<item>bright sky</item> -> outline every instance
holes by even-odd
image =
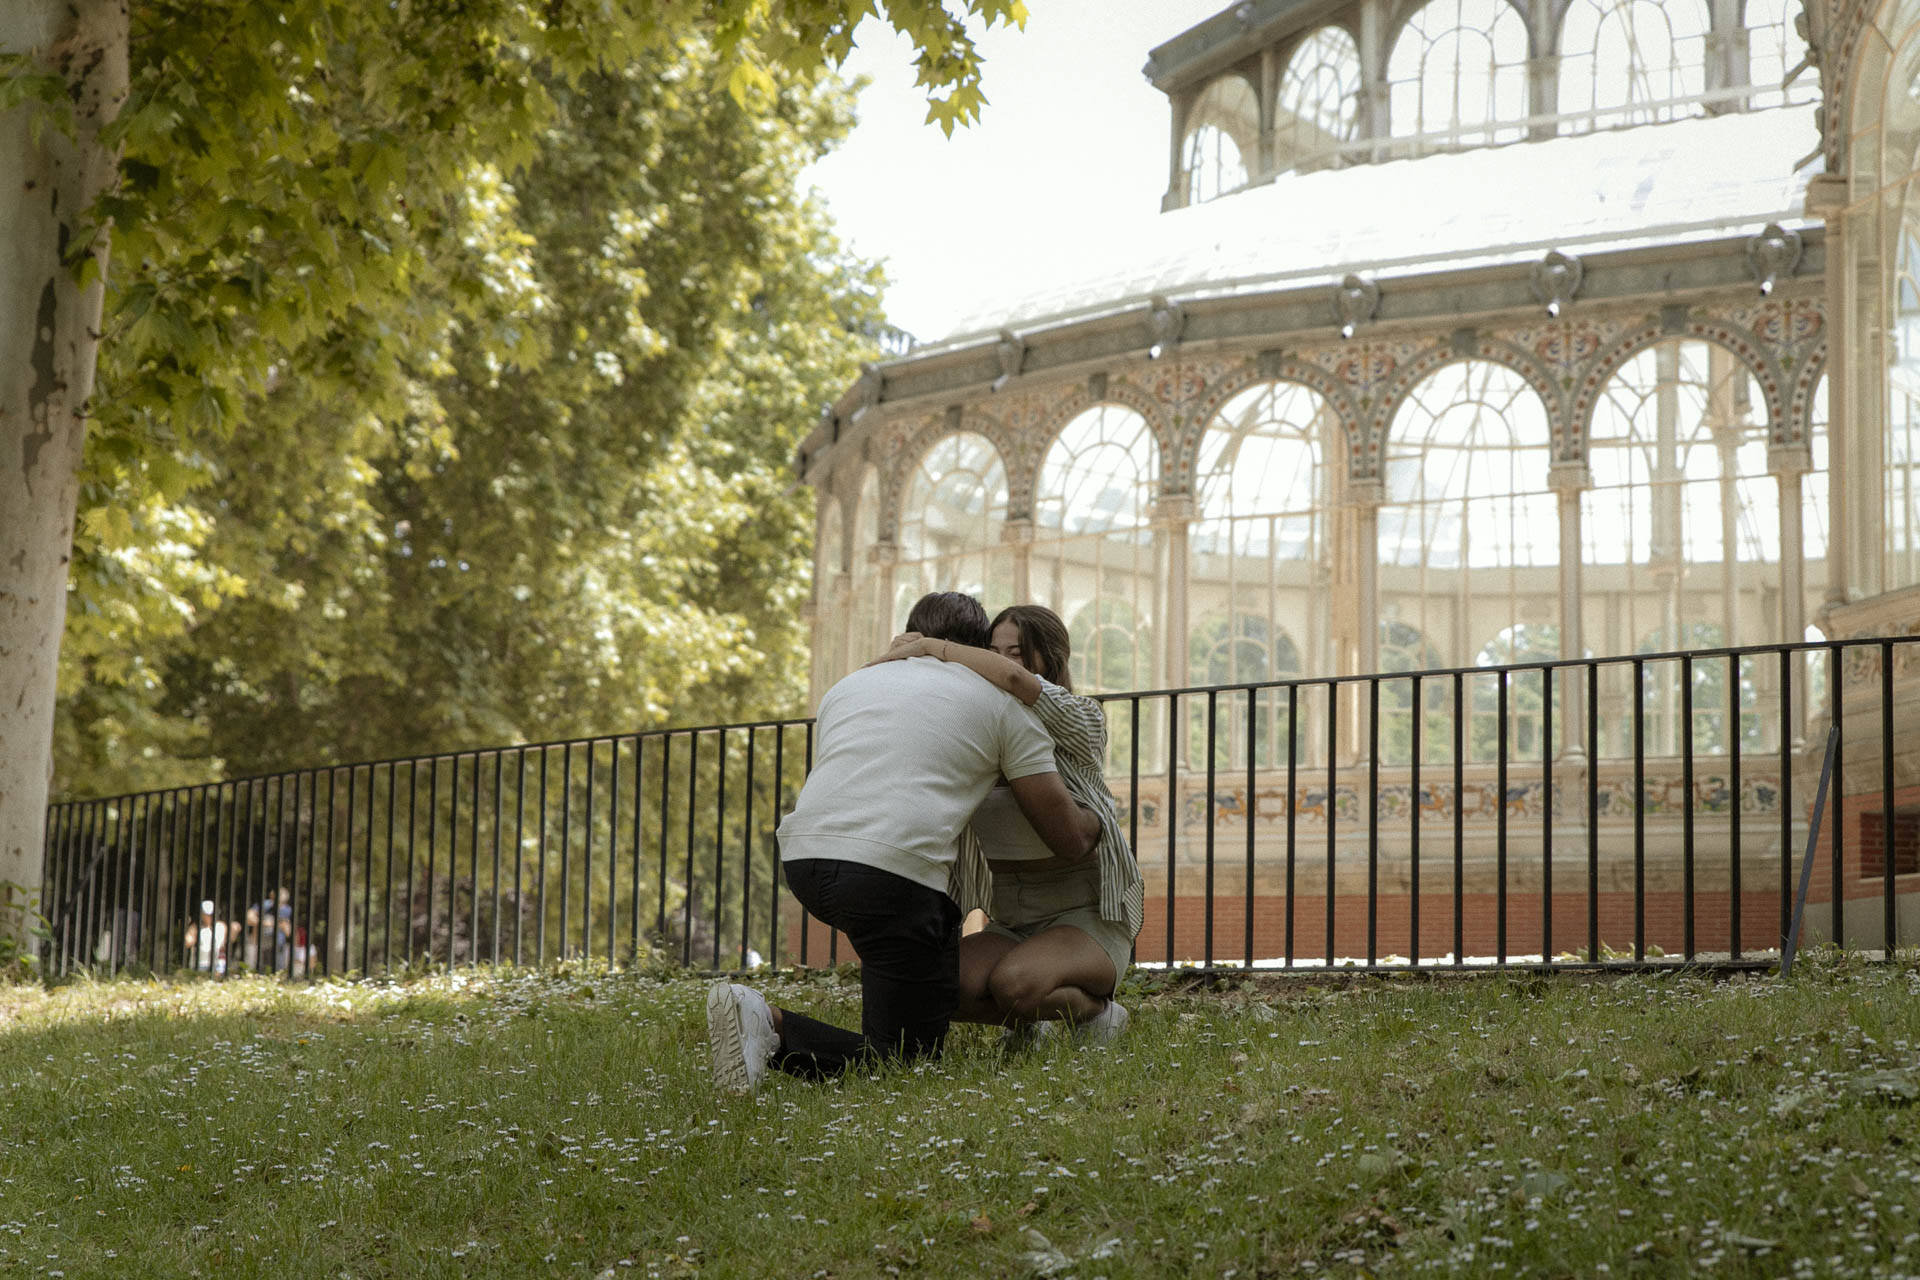
[[[997,294],[1017,293],[1035,268],[1072,246],[1088,219],[1141,219],[1156,214],[1168,181],[1169,101],[1140,74],[1149,49],[1228,6],[1228,0],[1030,0],[1031,15],[1024,31],[1000,27],[981,37],[987,105],[980,122],[949,139],[926,123],[924,92],[914,86],[911,45],[878,21],[865,22],[844,72],[873,81],[859,99],[859,124],[845,145],[813,168],[807,178],[823,193],[843,237],[858,255],[884,261],[890,282],[885,299],[890,322],[925,341],[939,338]]]

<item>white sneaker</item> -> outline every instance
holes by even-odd
[[[715,982],[708,992],[707,1015],[714,1082],[718,1088],[737,1094],[754,1092],[764,1079],[778,1044],[770,1007],[759,993],[743,985]]]
[[[1105,1008],[1095,1017],[1077,1025],[1073,1030],[1077,1043],[1083,1047],[1103,1048],[1119,1037],[1128,1024],[1130,1017],[1127,1010],[1115,1000],[1109,999]]]
[[[1055,1021],[1041,1021],[1008,1026],[1003,1029],[1000,1044],[1005,1053],[1020,1053],[1038,1049],[1050,1042],[1058,1034],[1059,1026]]]

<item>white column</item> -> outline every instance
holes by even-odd
[[[1154,520],[1163,533],[1165,597],[1163,639],[1161,650],[1161,687],[1179,687],[1187,684],[1188,605],[1189,583],[1189,528],[1192,518],[1193,504],[1189,494],[1162,495],[1155,504]]]
[[[1789,643],[1803,640],[1807,627],[1802,499],[1803,475],[1812,468],[1809,447],[1804,444],[1772,448],[1769,452],[1769,468],[1779,482],[1779,534],[1781,554],[1779,640]],[[1794,705],[1788,716],[1797,738],[1805,734],[1807,710],[1806,694],[1807,664],[1803,657],[1796,661],[1793,676]]]
[[[1848,478],[1852,471],[1853,414],[1851,336],[1855,326],[1847,310],[1850,297],[1848,275],[1852,268],[1852,225],[1841,213],[1847,201],[1847,182],[1843,175],[1823,174],[1810,179],[1806,200],[1806,213],[1825,219],[1825,322],[1828,349],[1826,372],[1828,401],[1829,515],[1826,608],[1842,605],[1852,599],[1854,536]]]
[[[1550,466],[1548,484],[1557,495],[1559,534],[1559,635],[1561,659],[1577,659],[1585,656],[1582,613],[1584,549],[1582,543],[1582,494],[1592,486],[1591,472],[1585,461],[1557,461]],[[1585,682],[1579,668],[1566,668],[1561,671],[1557,714],[1564,735],[1560,758],[1574,763],[1585,759]]]
[[[1030,578],[1031,549],[1033,534],[1033,521],[1027,517],[1011,517],[1004,522],[1002,537],[1011,550],[1012,585],[1011,590],[1014,603],[1025,604],[1033,601]]]

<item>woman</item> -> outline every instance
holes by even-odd
[[[962,848],[952,893],[963,911],[985,908],[990,918],[985,930],[961,939],[959,1020],[1031,1028],[1056,1020],[1069,1023],[1082,1043],[1107,1044],[1125,1027],[1129,1014],[1113,997],[1143,919],[1143,889],[1134,857],[1126,844],[1112,795],[1101,777],[1108,727],[1099,703],[1071,692],[1069,636],[1059,617],[1041,605],[1005,608],[990,624],[990,650],[924,640],[912,633],[898,637],[882,661],[925,656],[961,663],[1033,709],[1054,740],[1059,774],[1074,799],[1101,817],[1101,837],[1093,858],[1074,863],[1050,854],[1021,815],[1007,787],[996,787],[976,813]]]

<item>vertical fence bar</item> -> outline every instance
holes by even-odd
[[[349,764],[347,770],[348,786],[345,801],[345,847],[341,871],[340,952],[342,970],[349,968],[351,929],[353,846],[353,835],[356,794],[355,783],[357,770]],[[334,941],[332,923],[334,916],[334,843],[336,836],[333,804],[335,796],[337,770],[329,770],[329,840],[327,852],[327,943],[321,954],[323,977],[333,977]]]
[[[619,911],[617,873],[620,859],[618,847],[621,758],[620,739],[616,736],[609,740],[611,755],[611,775],[608,790],[608,822],[607,875],[608,879],[606,957],[610,969],[618,963],[617,926]]]
[[[440,756],[433,756],[428,759],[430,772],[429,781],[429,808],[427,828],[426,875],[424,894],[426,901],[426,930],[421,952],[423,962],[430,968],[434,958],[434,943],[437,922],[435,892],[437,878],[439,769]],[[455,778],[450,792],[457,794],[458,757],[454,756]],[[410,910],[408,924],[410,940],[412,935],[412,914]]]
[[[525,918],[523,874],[525,858],[524,839],[524,814],[526,798],[525,747],[516,751],[516,804],[514,854],[514,964],[519,967],[523,962],[523,938]]]
[[[594,930],[594,849],[598,828],[595,818],[598,740],[587,744],[587,785],[586,860],[583,878],[583,955],[590,960]],[[608,839],[605,859],[608,870],[609,891],[606,900],[609,930],[617,913],[613,869],[617,863],[616,837],[619,751],[617,738],[606,740],[611,752],[612,777],[608,787]],[[610,934],[604,959],[610,968],[615,962],[614,943]]]
[[[630,950],[631,963],[637,967],[641,951],[643,813],[645,737],[637,732],[633,739],[634,765],[633,796],[631,825],[632,863],[631,869]]]
[[[664,948],[666,937],[666,908],[668,877],[669,807],[671,775],[671,755],[672,733],[661,734],[661,793],[659,813],[659,870],[656,933]]]
[[[1177,693],[1168,696],[1169,715],[1168,722],[1167,799],[1165,809],[1167,817],[1166,918],[1166,966],[1171,971],[1175,961],[1175,945],[1177,888],[1175,875],[1177,862],[1176,848],[1179,823],[1178,750],[1179,699]]]
[[[1845,784],[1844,771],[1844,675],[1841,646],[1835,643],[1831,648],[1829,685],[1833,728],[1837,733],[1830,799],[1833,819],[1830,830],[1831,939],[1836,948],[1845,946],[1845,926],[1842,876]]]
[[[683,964],[691,966],[693,935],[696,818],[699,745],[698,731],[689,733],[689,759],[685,859],[686,872],[683,923]]]
[[[1779,928],[1783,943],[1789,926],[1793,888],[1791,878],[1791,852],[1793,845],[1793,820],[1792,785],[1794,756],[1793,691],[1793,669],[1796,664],[1796,652],[1791,649],[1783,649],[1780,653],[1782,695],[1780,725],[1780,810],[1781,816],[1779,889],[1780,893]],[[1739,916],[1736,908],[1733,917],[1731,959],[1741,958],[1741,931],[1738,925]],[[1737,888],[1733,902],[1738,903]]]
[[[1213,962],[1215,867],[1217,707],[1217,690],[1209,690],[1207,697],[1206,722],[1206,779],[1204,856],[1205,860],[1203,918],[1203,967],[1211,969]]]
[[[481,769],[482,758],[480,752],[473,753],[469,799],[470,819],[469,853],[468,936],[467,960],[469,968],[477,968],[480,957],[480,904],[481,896],[479,888],[481,801],[482,792]],[[495,752],[494,757],[497,762],[499,753]]]
[[[1256,694],[1250,687],[1247,692],[1246,754],[1246,800],[1243,808],[1246,831],[1245,843],[1243,968],[1251,970],[1254,959],[1254,922],[1257,795],[1256,759],[1258,753],[1256,748],[1258,723]]]
[[[1730,929],[1737,933],[1741,919],[1740,900],[1742,882],[1743,768],[1743,750],[1738,721],[1740,658],[1736,655],[1729,655],[1729,698],[1732,702],[1736,723],[1729,749],[1729,878],[1732,913],[1730,917]]]
[[[417,757],[409,762],[410,767],[405,875],[406,895],[405,913],[402,924],[404,930],[403,963],[410,968],[413,964],[415,937],[413,923],[415,917],[418,786],[418,767],[421,760]],[[437,766],[433,776],[437,781]]]
[[[149,972],[158,975],[166,972],[165,942],[172,933],[166,922],[171,913],[170,905],[162,902],[163,894],[177,899],[176,841],[179,790],[166,791],[160,802],[153,860],[156,865],[150,868],[143,897],[143,914],[146,923],[142,937]],[[157,866],[164,859],[167,874],[162,877]],[[49,854],[52,833],[50,824],[48,832]]]
[[[1683,864],[1683,952],[1686,960],[1691,961],[1695,953],[1695,937],[1693,903],[1695,884],[1694,744],[1693,705],[1693,662],[1690,654],[1681,657],[1682,789],[1684,799],[1682,860]],[[1736,681],[1732,686],[1736,702],[1738,686]]]
[[[1368,759],[1367,924],[1367,964],[1369,968],[1376,967],[1378,956],[1379,789],[1379,678],[1373,675],[1368,681],[1369,720]]]
[[[1410,725],[1410,772],[1409,787],[1410,809],[1409,862],[1409,963],[1415,968],[1419,967],[1421,956],[1420,909],[1420,854],[1421,816],[1424,798],[1421,787],[1422,741],[1424,709],[1421,675],[1413,674],[1410,680],[1412,713]]]
[[[1285,833],[1285,878],[1286,912],[1284,927],[1284,966],[1289,969],[1295,966],[1295,897],[1297,862],[1296,836],[1297,828],[1298,704],[1299,684],[1291,683],[1287,686],[1288,700],[1288,755],[1286,780]]]
[[[548,802],[550,763],[550,751],[546,746],[540,747],[536,875],[535,895],[536,899],[536,967],[545,966],[546,908],[548,845]]]
[[[1553,834],[1556,803],[1553,747],[1555,670],[1543,666],[1540,671],[1542,700],[1542,952],[1542,965],[1553,965],[1555,953],[1552,943],[1553,931]]]
[[[1590,659],[1586,663],[1587,685],[1586,695],[1587,767],[1587,930],[1588,936],[1587,959],[1589,964],[1597,964],[1602,960],[1599,932],[1599,752],[1599,663]]]
[[[1896,899],[1895,796],[1893,740],[1894,727],[1893,706],[1893,669],[1894,647],[1891,641],[1882,641],[1880,648],[1881,704],[1882,843],[1883,917],[1883,958],[1892,960],[1897,942]]]
[[[751,725],[746,728],[746,778],[744,792],[741,916],[741,946],[740,967],[743,971],[749,968],[751,893],[752,887],[755,784],[755,753],[757,729]]]
[[[1509,718],[1510,674],[1503,670],[1497,674],[1496,707],[1497,720],[1496,739],[1496,806],[1496,963],[1503,968],[1507,962],[1508,832],[1509,788]]]
[[[714,836],[714,877],[711,895],[713,919],[712,924],[712,967],[716,972],[720,967],[721,937],[723,930],[723,911],[726,896],[724,890],[724,849],[726,818],[726,796],[728,741],[727,729],[721,728],[716,734],[717,766],[716,795],[716,826]]]
[[[1645,953],[1644,914],[1645,902],[1645,819],[1646,801],[1644,718],[1644,661],[1636,657],[1632,662],[1634,692],[1633,709],[1633,759],[1635,796],[1634,821],[1634,957],[1636,963],[1644,963]]]
[[[1338,744],[1338,684],[1330,680],[1327,685],[1328,694],[1327,779],[1325,811],[1327,824],[1325,914],[1325,963],[1330,970],[1334,967],[1336,957],[1335,934],[1335,896],[1337,880],[1337,812],[1338,780],[1337,766]]]
[[[1141,724],[1139,695],[1135,694],[1129,697],[1130,732],[1129,739],[1130,764],[1129,773],[1129,843],[1137,858],[1138,848],[1138,832],[1140,809],[1140,734]],[[1137,939],[1131,951],[1137,956]]]
[[[1452,676],[1453,723],[1452,728],[1453,837],[1453,954],[1455,967],[1463,966],[1465,946],[1464,931],[1464,772],[1466,707],[1464,675],[1457,671]]]
[[[768,844],[771,867],[769,898],[769,943],[765,962],[776,971],[780,966],[780,890],[783,877],[778,845],[777,826],[785,807],[784,776],[784,746],[788,726],[784,722],[775,726],[772,799],[773,803]]]
[[[568,957],[571,891],[571,842],[573,744],[569,742],[562,747],[562,779],[560,809],[561,813],[559,905],[560,912],[557,959],[563,963]]]
[[[500,963],[502,898],[501,889],[501,857],[503,810],[504,759],[505,752],[504,748],[493,753],[491,848],[491,895],[492,917],[490,934],[489,961],[496,966]]]
[[[815,737],[815,722],[809,720],[806,725],[804,741],[803,787],[805,775],[810,775],[814,755]],[[802,941],[802,964],[806,964],[806,929],[807,917],[804,910],[801,917]],[[830,930],[830,953],[833,947],[833,939],[834,931]]]

